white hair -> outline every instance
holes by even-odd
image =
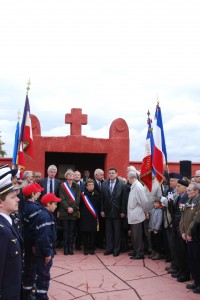
[[[195,176],[200,176],[200,170],[196,170]]]
[[[56,170],[57,173],[57,167],[54,165],[50,165],[47,170],[48,171],[52,169]]]
[[[134,172],[138,175],[140,175],[140,172],[133,166],[128,166],[127,168],[127,172],[133,171]]]
[[[136,178],[137,180],[137,173],[134,171],[129,171],[127,175],[129,179],[130,178]]]

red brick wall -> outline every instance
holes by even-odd
[[[169,172],[173,172],[180,173],[180,163],[178,162],[169,162],[168,164]],[[192,175],[196,173],[195,172],[196,170],[200,170],[200,163],[194,162],[196,163],[192,162]],[[129,165],[131,165],[135,166],[136,169],[139,170],[141,169],[141,166],[142,162],[138,161],[130,161]]]

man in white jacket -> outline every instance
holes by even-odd
[[[133,241],[134,255],[129,258],[131,259],[144,259],[144,253],[143,230],[143,223],[146,218],[146,216],[148,208],[148,200],[145,194],[144,188],[142,184],[138,181],[136,172],[132,171],[130,171],[127,176],[128,176],[128,180],[131,185],[128,201],[127,211],[128,221],[129,225],[130,223],[131,235],[131,240]]]

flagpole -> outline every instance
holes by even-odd
[[[152,165],[153,149],[154,145],[153,136],[153,130],[151,126],[152,121],[150,118],[150,113],[148,109],[147,116],[148,116],[147,123],[148,127],[145,145],[145,152],[144,157],[142,161],[141,171],[140,176],[140,181],[144,183],[150,192],[152,191]]]
[[[157,102],[155,115],[156,123],[156,131],[154,148],[153,167],[155,169],[156,173],[156,178],[161,185],[162,183],[164,178],[163,171],[163,167],[168,168],[167,154],[165,140],[164,130],[163,125],[162,116],[159,100],[157,96]]]
[[[28,97],[28,95],[30,88],[31,82],[29,77],[28,83],[27,81],[27,86],[26,90],[27,90],[26,94]]]
[[[27,83],[26,92],[26,96],[24,109],[23,116],[21,124],[20,141],[22,152],[26,152],[33,160],[33,141],[32,126],[30,110],[30,106],[28,94],[29,94],[30,86],[31,83],[30,78]]]
[[[30,107],[29,102],[28,95],[30,88],[31,80],[30,82],[30,78],[27,83],[26,92],[26,96],[25,103],[22,120],[21,124],[20,137],[19,142],[18,161],[18,168],[20,168],[20,178],[22,177],[24,169],[25,169],[24,154],[24,150],[26,150],[28,155],[29,154],[31,157],[33,156],[32,139],[32,128],[30,116]]]
[[[18,109],[17,116],[17,121],[18,119],[15,132],[14,146],[13,151],[12,163],[12,167],[13,169],[17,169],[18,167],[18,161],[17,163],[18,158],[19,144],[20,128],[19,124],[20,118],[20,112]]]

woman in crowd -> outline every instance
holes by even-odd
[[[78,217],[79,211],[80,193],[80,189],[79,185],[74,182],[74,174],[73,170],[69,169],[65,174],[66,181],[61,184],[60,189],[59,196],[61,199],[59,211],[59,216],[63,223],[64,246],[64,255],[69,255],[67,254],[73,255],[73,250],[74,234],[76,221]]]
[[[98,198],[95,193],[94,186],[94,182],[91,178],[86,181],[84,193],[81,193],[81,197],[82,196],[80,204],[80,229],[82,233],[82,236],[84,248],[84,254],[87,255],[89,254],[94,255],[95,245],[95,236],[98,229],[99,231],[99,215]]]

